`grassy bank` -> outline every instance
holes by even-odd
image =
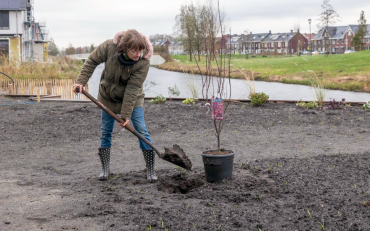
[[[82,61],[77,60],[73,60],[65,57],[52,57],[52,63],[32,63],[28,62],[18,63],[13,61],[9,61],[8,57],[2,56],[0,59],[0,71],[10,76],[15,79],[73,79],[77,78],[83,64]],[[1,74],[0,78],[8,78],[2,75]]]
[[[278,56],[269,58],[259,56],[255,58],[250,57],[247,60],[244,55],[232,55],[231,63],[232,67],[231,76],[234,78],[244,78],[246,73],[253,73],[256,80],[271,81],[306,85],[310,84],[309,79],[316,75],[324,79],[328,89],[333,89],[370,92],[370,51],[361,51],[356,53],[336,55],[332,55],[328,57],[320,56],[305,56],[282,57]],[[168,62],[159,66],[159,68],[172,71],[177,71],[198,74],[199,70],[195,61],[189,62],[189,56],[181,55],[175,55],[171,57],[179,62]],[[201,57],[201,60],[198,62],[201,68],[205,68],[205,57]],[[216,67],[215,62],[212,66]]]

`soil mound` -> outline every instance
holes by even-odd
[[[191,175],[184,173],[180,173],[175,175],[169,176],[164,176],[160,178],[158,186],[158,190],[163,191],[170,194],[175,193],[179,193],[186,194],[192,190],[196,189],[204,185],[204,180],[200,179],[200,175]]]

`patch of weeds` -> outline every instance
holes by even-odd
[[[308,214],[309,214],[309,218],[307,220],[311,219],[312,215],[311,217],[311,214],[309,210],[307,210]]]
[[[187,98],[181,102],[184,104],[194,104],[194,102],[195,104],[194,99],[190,98]]]
[[[370,101],[367,102],[369,103],[363,104],[362,108],[363,110],[367,110],[370,109]]]
[[[163,104],[166,102],[166,99],[163,95],[159,94],[158,96],[153,99],[149,101],[150,103]]]
[[[306,109],[313,109],[319,107],[318,103],[316,101],[308,102],[307,103],[302,101],[301,99],[300,101],[296,103],[296,106],[298,106],[302,107]]]
[[[109,185],[108,185],[106,189],[108,191],[113,191],[117,188],[115,186]]]
[[[324,219],[321,224],[321,222],[317,222],[320,224],[320,230],[323,230],[325,228],[324,221]]]
[[[346,106],[345,98],[342,98],[342,101],[335,101],[335,99],[330,100],[329,103],[326,104],[323,108],[324,110],[331,109],[331,110],[338,109],[342,109],[346,110],[345,106]]]

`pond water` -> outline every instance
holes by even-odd
[[[149,73],[144,85],[145,93],[147,97],[155,97],[161,94],[166,97],[168,97],[168,87],[172,87],[176,84],[180,92],[180,95],[175,97],[184,97],[182,98],[192,97],[191,91],[188,86],[189,82],[197,85],[199,93],[197,97],[202,98],[202,82],[201,77],[202,76],[162,70],[154,67],[150,67]],[[263,92],[267,94],[271,100],[300,100],[300,99],[309,101],[314,99],[315,97],[314,89],[309,86],[271,82],[255,81],[255,86],[256,92]],[[333,99],[340,100],[344,98],[349,102],[366,102],[370,100],[370,93],[344,91],[336,90],[325,90],[325,100]],[[231,85],[232,89],[231,96],[232,99],[247,99],[249,95],[247,81],[239,79],[231,79]],[[96,69],[93,75],[89,81],[89,91],[93,96],[97,97],[98,91],[98,87],[101,74],[104,68],[104,64],[100,64]]]

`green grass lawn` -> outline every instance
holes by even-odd
[[[348,54],[343,54],[333,55],[326,57],[322,55],[310,56],[304,55],[300,56],[284,57],[275,58],[275,57],[270,58],[258,56],[257,58],[252,58],[246,59],[244,55],[231,55],[231,64],[237,68],[243,68],[247,70],[252,70],[257,73],[261,73],[261,76],[266,77],[270,75],[291,76],[302,73],[304,71],[311,70],[318,74],[324,75],[326,77],[351,76],[357,75],[370,76],[370,50],[364,51]],[[196,65],[194,61],[190,63],[185,63],[189,60],[189,56],[179,55],[173,55],[172,59],[178,59],[186,65]],[[200,64],[205,66],[205,58],[202,56]]]
[[[255,58],[249,57],[247,60],[244,55],[231,55],[231,61],[233,72],[232,77],[237,78],[242,78],[239,70],[248,71],[253,71],[255,78],[259,80],[301,84],[307,85],[309,83],[308,79],[316,75],[325,79],[328,83],[326,88],[333,89],[364,91],[370,91],[370,50],[346,54],[330,55],[326,57],[322,55],[308,56],[307,55],[287,57],[276,56],[271,58],[258,56]],[[182,66],[186,69],[194,71],[198,69],[195,61],[189,62],[189,56],[183,55],[173,55],[172,58],[181,62],[170,62],[163,65],[162,69],[182,71],[178,66]],[[204,55],[199,63],[201,67],[205,67],[205,58]],[[211,64],[215,67],[215,63]],[[313,73],[306,71],[313,71]]]

